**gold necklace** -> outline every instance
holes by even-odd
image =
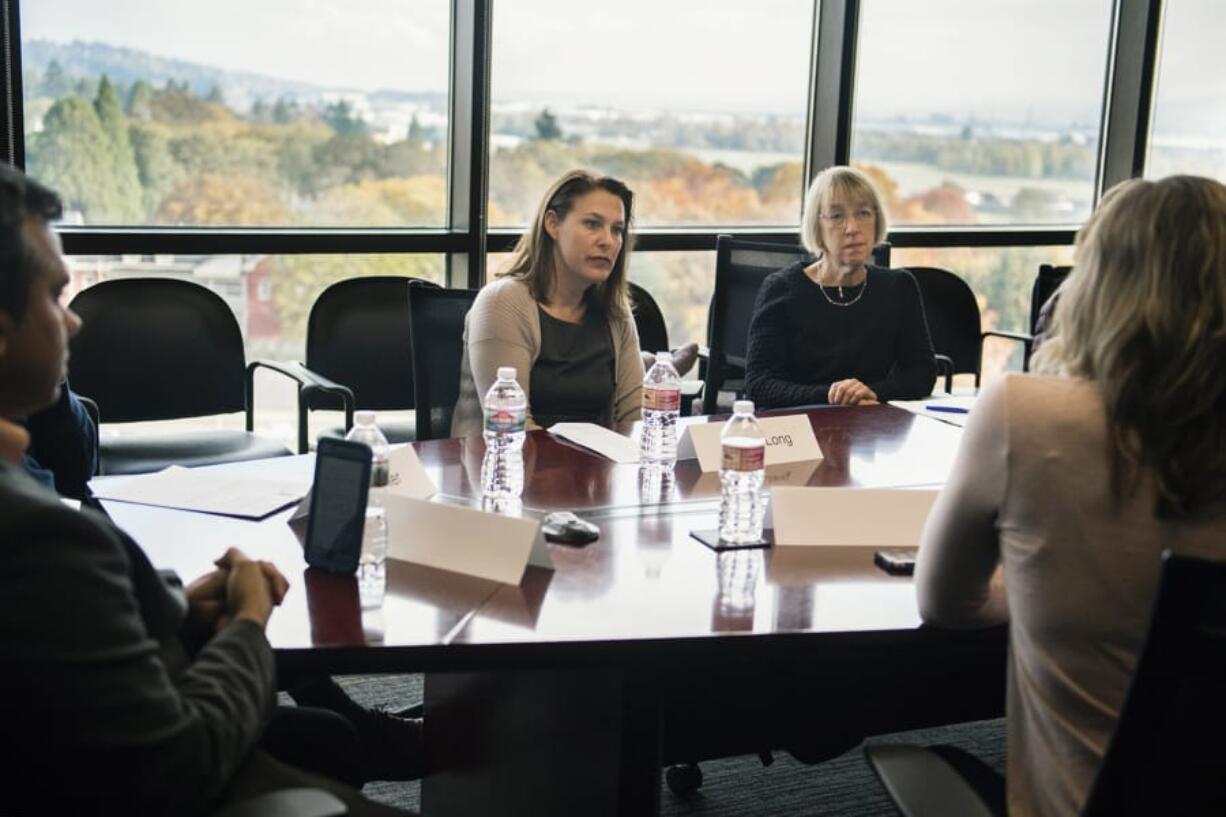
[[[860,290],[855,297],[848,301],[836,301],[829,296],[825,290],[826,288],[818,282],[819,289],[824,297],[831,305],[839,307],[848,307],[853,305],[861,299],[867,289],[868,277],[867,272],[864,280],[860,286]],[[843,296],[843,287],[838,285],[839,295],[841,299]]]

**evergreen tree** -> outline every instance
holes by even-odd
[[[62,66],[54,59],[49,63],[43,76],[39,95],[57,98],[71,92],[73,88],[73,80],[64,70]]]
[[[334,130],[339,137],[365,136],[368,132],[368,126],[362,118],[354,113],[352,107],[347,101],[341,100],[326,107],[323,112],[323,121]]]
[[[142,79],[133,84],[128,94],[126,110],[129,117],[136,119],[149,120],[154,115],[152,106],[154,95],[154,90],[150,84]]]
[[[143,191],[143,206],[146,213],[156,213],[162,202],[184,175],[184,170],[175,160],[169,148],[168,140],[158,125],[150,123],[133,123],[129,132],[139,180]]]
[[[549,140],[560,140],[564,137],[555,115],[546,107],[536,119],[534,123],[536,134],[535,138],[542,141]]]
[[[115,213],[123,211],[125,205],[117,196],[111,165],[111,149],[109,139],[94,108],[85,100],[73,94],[57,101],[48,111],[43,120],[43,131],[32,135],[28,147],[27,163],[30,173],[60,193],[67,210],[81,212],[88,223],[101,223],[117,220]]]
[[[266,124],[271,121],[271,110],[269,105],[265,102],[263,98],[257,98],[250,110],[248,117],[250,121],[262,124]]]
[[[280,97],[273,106],[272,117],[273,122],[277,124],[288,124],[298,120],[300,117],[300,111],[297,102],[286,97]]]
[[[94,108],[105,135],[110,161],[114,200],[114,208],[108,217],[122,223],[140,220],[142,216],[142,191],[126,119],[114,87],[107,76],[103,74],[99,82],[97,95],[94,101]]]

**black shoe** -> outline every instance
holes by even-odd
[[[379,709],[369,709],[358,728],[366,751],[366,776],[368,780],[391,780],[398,781],[419,779],[424,775],[423,720],[419,717],[403,717],[395,713]]]

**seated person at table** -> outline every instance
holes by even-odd
[[[746,368],[746,394],[759,409],[821,404],[859,405],[898,399],[917,399],[932,393],[936,375],[935,359],[918,287],[911,273],[869,265],[872,248],[886,236],[886,220],[878,194],[866,176],[850,167],[832,167],[817,175],[807,192],[802,221],[802,241],[816,260],[798,262],[767,277],[760,288],[750,324]]]
[[[288,582],[272,564],[253,560],[232,547],[216,561],[216,568],[182,590],[168,583],[131,539],[95,512],[71,510],[20,466],[30,435],[17,421],[57,402],[65,373],[69,338],[80,326],[80,318],[59,303],[68,275],[50,222],[62,214],[58,196],[11,167],[0,167],[0,520],[0,595],[6,603],[0,622],[0,712],[5,737],[0,755],[0,812],[7,814],[200,814],[216,806],[277,789],[306,786],[327,787],[348,803],[351,814],[399,814],[338,783],[296,770],[255,749],[276,704],[273,654],[263,631]],[[344,732],[330,728],[326,738],[299,729],[299,741],[321,745]]]
[[[1080,813],[1112,735],[1149,624],[1164,549],[1210,558],[1226,558],[1226,290],[1226,186],[1208,179],[1179,176],[1156,181],[1128,181],[1109,192],[1078,235],[1075,271],[1062,288],[1049,336],[1033,362],[1036,375],[1007,375],[982,391],[966,425],[953,471],[929,517],[918,557],[916,582],[923,620],[940,626],[968,627],[1009,623],[1007,790],[1010,815],[1075,815]]]
[[[633,194],[621,181],[576,170],[563,175],[545,194],[529,231],[522,236],[505,272],[482,289],[466,319],[460,390],[451,428],[452,437],[480,434],[483,427],[482,401],[501,366],[513,366],[528,400],[527,428],[546,427],[560,421],[592,422],[623,431],[640,417],[644,370],[627,293],[627,274]]]
[[[23,423],[30,435],[30,446],[22,461],[23,467],[32,477],[63,496],[79,500],[85,499],[88,492],[87,484],[96,472],[98,460],[98,444],[97,429],[82,403],[67,385],[63,384],[60,389],[60,396],[52,405],[31,415]]]

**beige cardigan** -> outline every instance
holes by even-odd
[[[486,285],[478,295],[466,318],[459,395],[452,420],[451,437],[481,434],[483,427],[482,399],[496,378],[499,366],[516,367],[518,381],[528,397],[528,429],[540,427],[533,421],[529,374],[540,353],[541,331],[538,307],[527,285],[514,278],[499,278]],[[615,385],[612,401],[600,419],[602,424],[621,431],[627,428],[641,416],[641,391],[644,372],[634,320],[610,318],[609,324],[614,356]]]

